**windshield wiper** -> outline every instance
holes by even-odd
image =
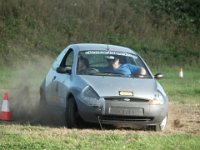
[[[119,73],[109,72],[99,72],[99,75],[108,76],[119,76],[124,77],[125,75]]]

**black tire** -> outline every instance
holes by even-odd
[[[160,125],[155,125],[154,128],[155,131],[161,131],[161,129]]]
[[[154,125],[150,125],[146,127],[146,130],[149,131],[164,131],[166,127],[168,118],[168,115],[166,115],[166,116],[161,123],[161,124]]]
[[[44,94],[44,90],[43,87],[44,89],[45,80],[43,80],[42,85],[40,87],[40,96],[39,105],[43,105],[42,106],[47,104],[46,101],[45,92]]]
[[[46,104],[45,96],[42,94],[41,93],[39,103],[42,105]]]
[[[159,125],[149,125],[145,127],[145,130],[148,131],[160,131],[161,130]]]
[[[79,114],[78,116],[78,111],[75,101],[76,100],[72,97],[71,96],[68,100],[68,104],[67,104],[65,113],[66,125],[68,128],[76,128],[77,126],[78,118]]]

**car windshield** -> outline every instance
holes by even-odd
[[[151,77],[144,63],[140,58],[139,56],[129,53],[124,52],[106,51],[94,50],[90,50],[88,51],[83,51],[79,52],[77,65],[77,69],[76,70],[78,75],[88,75],[107,76],[111,76],[140,77],[138,73],[142,67],[145,71],[145,75],[141,76],[145,78],[149,78]]]

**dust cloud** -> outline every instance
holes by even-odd
[[[62,113],[50,108],[46,107],[41,107],[39,101],[40,97],[39,92],[40,85],[51,66],[54,60],[50,57],[44,56],[46,57],[34,56],[33,59],[25,64],[21,65],[16,69],[17,71],[12,76],[12,86],[9,90],[9,99],[10,111],[12,115],[13,122],[19,123],[22,124],[26,124],[28,123],[33,124],[53,126],[58,126],[63,124],[64,119],[60,117],[64,117]]]

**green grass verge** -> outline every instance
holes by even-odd
[[[11,85],[12,82],[10,82],[14,80],[13,77],[13,76],[16,71],[17,70],[15,70],[12,68],[0,67],[0,89],[8,89]]]
[[[172,150],[174,149],[179,150],[200,149],[199,135],[181,134],[164,133],[147,132],[139,131],[117,130],[97,131],[99,130],[76,130],[78,129],[71,130],[64,128],[48,128],[32,126],[8,125],[0,125],[0,148],[5,150],[10,149],[16,149],[14,150],[23,149],[29,149],[27,150],[36,149],[94,149],[99,150],[106,149],[135,149],[140,150],[146,149],[155,150],[168,149]]]
[[[168,96],[170,101],[177,101],[183,103],[191,101],[200,101],[200,68],[196,68],[196,67],[191,68],[187,67],[188,68],[183,68],[184,76],[185,77],[181,78],[179,76],[179,72],[180,68],[176,67],[170,68],[162,67],[164,68],[154,69],[153,68],[153,72],[161,72],[164,74],[164,78],[160,80],[159,81],[163,87],[166,92]]]

